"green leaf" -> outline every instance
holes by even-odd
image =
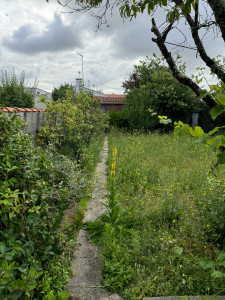
[[[225,273],[224,273],[220,271],[214,271],[211,275],[212,278],[220,278],[225,277]]]
[[[218,95],[216,98],[216,99],[221,105],[225,106],[225,96],[223,95]]]
[[[170,119],[161,119],[159,122],[159,123],[167,125],[168,124],[172,123],[172,120]]]
[[[215,265],[216,265],[215,262],[206,260],[202,260],[198,263],[200,263],[200,265],[203,269],[204,270],[210,269],[214,269]]]
[[[206,90],[202,90],[200,93],[200,97],[203,98],[208,94],[208,91]]]
[[[23,291],[19,290],[14,291],[11,295],[10,293],[10,297],[9,295],[8,298],[10,300],[16,300],[20,298],[20,297],[23,293]]]
[[[64,299],[68,299],[70,295],[71,294],[65,291],[62,291],[60,294],[61,298]]]
[[[201,137],[197,138],[195,142],[197,143],[201,143],[202,142],[207,144],[208,142],[209,140],[210,142],[209,138],[209,134],[208,133],[204,133]]]
[[[192,131],[191,134],[192,136],[199,137],[200,138],[204,133],[203,129],[199,126],[196,126],[194,129],[193,133]]]
[[[30,279],[34,277],[36,272],[34,268],[31,266],[29,271],[28,278]]]
[[[4,243],[2,241],[0,244],[0,251],[2,254],[6,251],[6,247]]]
[[[224,251],[220,251],[218,256],[217,259],[217,263],[220,267],[221,266],[225,267],[225,252]]]
[[[183,248],[181,247],[175,247],[174,249],[174,253],[180,256],[183,252]]]
[[[215,149],[220,147],[222,143],[222,141],[224,137],[221,135],[219,135],[212,139],[213,143],[212,144],[212,148],[214,148]]]
[[[188,135],[193,132],[193,129],[189,126],[191,125],[185,124],[184,123],[180,121],[177,123],[175,122],[174,134],[176,135],[183,136]]]
[[[215,127],[212,131],[209,132],[209,135],[213,135],[215,133],[219,130],[219,127]]]
[[[192,13],[191,12],[191,7],[190,3],[187,3],[186,7],[185,8],[188,14]]]
[[[210,113],[214,121],[216,119],[218,115],[219,115],[223,112],[225,108],[220,105],[216,105],[213,109],[211,109]]]

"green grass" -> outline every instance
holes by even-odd
[[[127,218],[121,226],[115,228],[109,224],[105,228],[105,232],[102,247],[102,256],[104,260],[103,275],[104,284],[108,286],[111,290],[119,292],[126,299],[141,299],[145,296],[190,295],[197,295],[216,294],[224,289],[224,270],[225,262],[222,257],[222,263],[212,265],[219,253],[223,256],[223,252],[218,252],[224,250],[225,226],[224,216],[225,212],[225,173],[223,169],[215,176],[209,174],[211,164],[214,160],[214,153],[200,144],[196,144],[190,137],[175,137],[171,135],[147,134],[131,134],[112,132],[109,137],[109,169],[111,168],[113,148],[117,148],[116,167],[116,173],[114,185],[117,191],[117,199],[122,205],[122,209],[126,214]],[[109,177],[109,189],[112,181]],[[207,261],[211,261],[211,265],[207,265]],[[221,272],[212,274],[214,270]]]

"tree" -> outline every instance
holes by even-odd
[[[165,115],[174,121],[181,121],[190,123],[192,115],[192,113],[200,111],[200,101],[189,87],[179,83],[173,76],[169,68],[164,66],[163,60],[154,55],[153,58],[146,57],[145,61],[140,61],[139,65],[134,66],[134,71],[139,81],[139,87],[134,87],[128,92],[126,97],[127,103],[124,110],[129,123],[129,127],[133,129],[149,129],[158,128],[159,123],[157,118],[153,113],[153,117],[149,112],[149,108],[158,115]],[[185,72],[185,64],[179,69],[182,74]]]
[[[73,94],[75,94],[75,90],[73,85],[68,83],[63,83],[65,84],[61,84],[58,88],[55,87],[52,92],[52,98],[55,102],[56,101],[59,99],[63,100],[64,99],[65,99],[68,92]]]
[[[191,33],[193,41],[195,46],[195,50],[200,56],[212,73],[216,75],[221,81],[225,83],[225,71],[221,65],[208,55],[204,45],[204,41],[207,33],[211,33],[215,30],[214,38],[220,37],[225,41],[225,0],[135,0],[131,1],[125,0],[106,1],[100,0],[80,0],[74,1],[74,8],[69,0],[56,0],[59,4],[69,8],[72,12],[89,11],[98,8],[98,13],[93,12],[98,21],[98,27],[107,22],[107,12],[119,7],[120,12],[122,17],[131,19],[136,17],[139,13],[146,11],[152,16],[155,11],[160,8],[164,11],[165,17],[164,26],[159,28],[154,18],[152,18],[152,31],[155,36],[152,40],[156,43],[167,62],[171,70],[173,75],[179,82],[188,86],[193,90],[198,97],[202,97],[209,107],[214,107],[216,99],[204,90],[194,81],[180,72],[166,44],[171,44],[168,41],[168,35],[174,30],[178,29],[181,22],[187,25]],[[185,47],[189,44],[185,35],[183,42],[177,42],[177,46]]]
[[[0,91],[0,105],[2,106],[15,107],[24,107],[29,108],[33,107],[34,103],[34,95],[32,94],[33,88],[26,88],[25,85],[25,72],[22,72],[19,78],[15,75],[15,70],[13,69],[10,75],[6,72],[8,71],[2,72],[1,76]]]
[[[133,73],[129,76],[129,79],[124,81],[122,84],[122,86],[125,90],[125,92],[127,92],[132,89],[136,87],[137,88],[139,87],[140,81],[137,74],[135,72]]]

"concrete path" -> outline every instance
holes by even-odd
[[[99,251],[97,246],[93,245],[88,241],[85,230],[80,230],[78,236],[78,241],[72,262],[72,267],[76,275],[71,277],[67,285],[67,289],[71,294],[70,299],[79,300],[121,300],[123,299],[116,294],[110,294],[100,282],[101,274],[100,269],[102,262],[99,256]],[[104,196],[107,192],[106,188],[107,180],[107,170],[106,163],[108,152],[108,140],[106,137],[101,155],[101,162],[97,166],[94,178],[94,188],[91,201],[90,201],[84,216],[83,222],[94,221],[104,212],[105,208],[101,203],[106,202]]]

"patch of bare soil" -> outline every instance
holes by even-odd
[[[122,300],[122,298],[116,294],[110,294],[101,283],[100,279],[101,277],[101,273],[100,269],[102,262],[99,256],[99,250],[97,246],[91,244],[87,238],[86,230],[80,230],[77,239],[77,244],[72,262],[72,267],[75,275],[71,277],[67,285],[67,289],[71,294],[70,300]],[[107,171],[106,163],[108,152],[108,140],[106,136],[101,156],[101,160],[96,169],[94,180],[94,187],[91,200],[84,215],[84,222],[94,221],[104,212],[105,208],[102,204],[106,201],[104,196],[106,195]]]

